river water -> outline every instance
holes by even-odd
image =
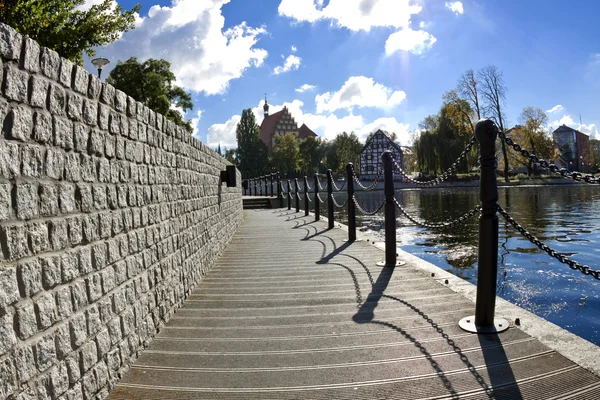
[[[540,250],[511,226],[500,215],[497,295],[548,320],[600,346],[600,281],[573,270]],[[600,187],[562,185],[558,186],[499,187],[499,204],[532,234],[552,248],[593,269],[600,269]],[[460,227],[445,231],[436,231],[417,227],[397,212],[397,239],[398,247],[466,280],[477,284],[477,248],[478,232],[477,215]],[[396,191],[396,198],[409,214],[427,222],[442,222],[456,218],[479,204],[479,187],[471,188],[408,189]],[[383,213],[372,216],[362,216],[357,210],[357,228],[384,239]],[[377,209],[384,199],[383,191],[357,192],[355,197],[366,211]],[[336,210],[336,220],[347,224],[345,210]],[[345,199],[345,194],[340,193],[335,196],[340,205]]]

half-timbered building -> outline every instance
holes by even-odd
[[[399,145],[395,143],[386,132],[380,129],[371,136],[360,152],[360,177],[367,180],[376,178],[381,168],[382,170],[382,161],[381,157],[383,152],[387,150],[391,151],[394,159],[399,166],[403,166],[403,152]],[[401,181],[401,175],[395,171],[394,174],[394,180]]]

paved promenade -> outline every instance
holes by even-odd
[[[347,233],[339,229],[327,230],[326,224],[285,209],[272,210],[246,210],[243,225],[216,265],[112,391],[110,399],[451,399],[600,399],[600,378],[575,364],[515,327],[499,335],[475,335],[461,331],[457,323],[461,318],[474,313],[474,304],[409,264],[393,269],[376,267],[375,262],[383,260],[384,253],[369,242],[344,242]]]

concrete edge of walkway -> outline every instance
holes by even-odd
[[[548,347],[589,371],[600,377],[600,358],[596,357],[600,347],[569,331],[497,296],[495,315],[507,319],[513,327],[517,317],[520,321],[519,329],[535,338]],[[399,259],[407,262],[429,275],[436,274],[434,279],[442,282],[449,281],[445,285],[455,292],[463,296],[475,304],[476,298],[476,285],[460,278],[420,258],[397,248]],[[380,239],[357,230],[357,239],[367,241],[384,252],[386,244]],[[335,228],[347,231],[348,226],[336,221]],[[321,221],[328,223],[328,218],[321,216]],[[302,209],[300,217],[305,217]],[[308,216],[314,218],[312,211]],[[287,208],[280,211],[288,211]]]

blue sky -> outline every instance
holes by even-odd
[[[440,111],[442,93],[454,88],[460,75],[468,69],[477,70],[492,63],[501,70],[508,91],[505,106],[509,125],[516,124],[523,107],[532,105],[547,111],[551,127],[564,123],[599,139],[600,113],[600,29],[596,20],[600,12],[600,2],[593,0],[461,0],[143,0],[136,29],[126,33],[116,42],[97,51],[112,62],[103,73],[105,77],[117,60],[136,56],[140,59],[163,58],[171,62],[180,86],[192,93],[195,109],[185,116],[193,119],[197,138],[210,146],[235,147],[235,127],[244,108],[253,108],[260,124],[265,93],[273,113],[286,104],[299,123],[305,123],[323,138],[331,139],[343,131],[355,131],[363,141],[368,133],[380,128],[396,132],[403,144],[411,144],[411,133],[425,117]],[[137,1],[119,0],[121,7],[131,8]],[[88,61],[85,66],[91,71],[95,70]]]

